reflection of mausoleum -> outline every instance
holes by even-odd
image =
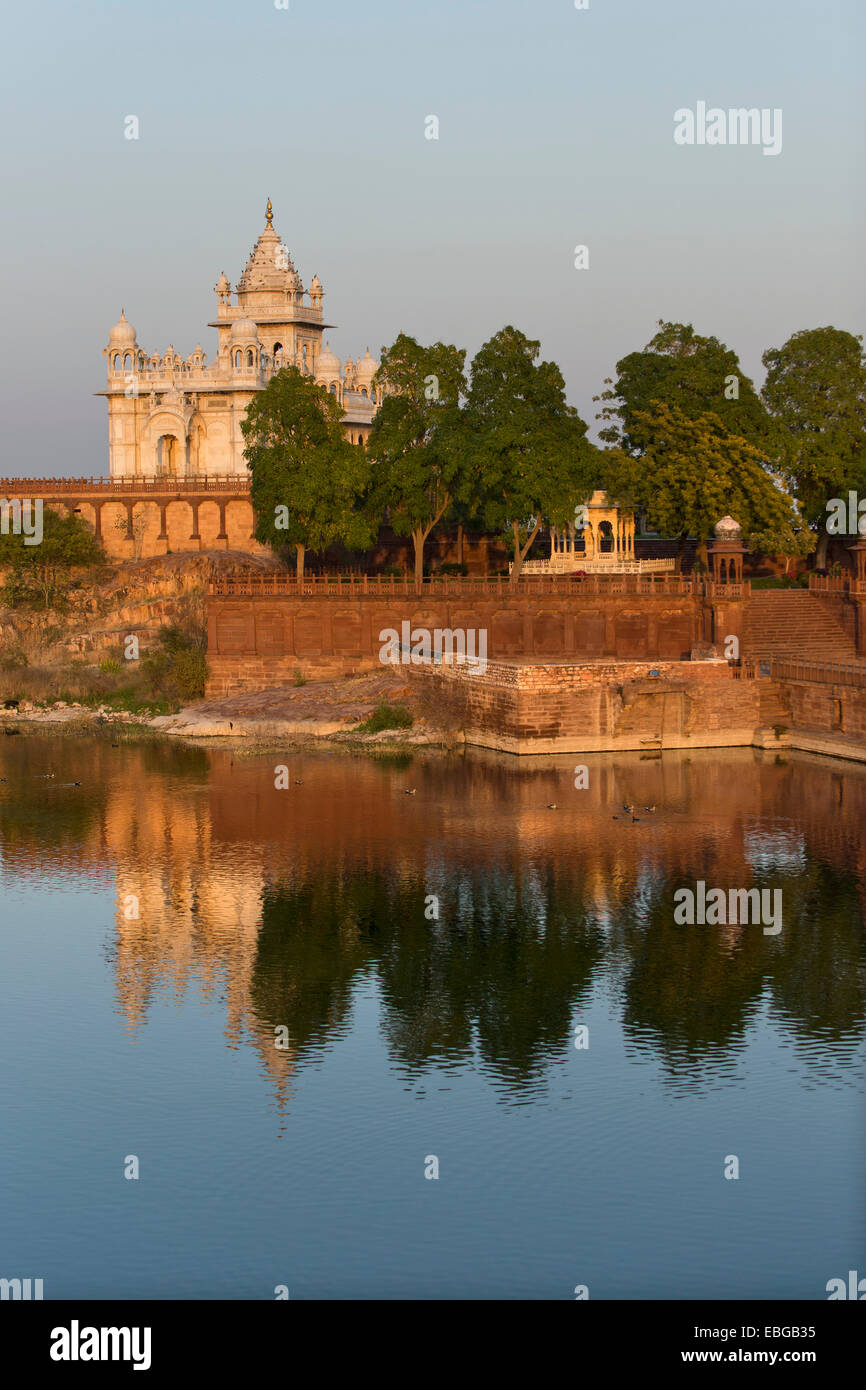
[[[638,559],[635,552],[635,519],[632,511],[626,512],[610,502],[605,491],[596,490],[583,510],[587,520],[581,529],[572,524],[565,529],[550,527],[550,559],[524,562],[522,573],[566,573],[581,570],[591,573],[643,573],[656,571],[672,571],[677,567],[675,558]]]

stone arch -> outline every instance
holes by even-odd
[[[142,471],[149,476],[170,474],[174,476],[184,476],[188,471],[187,431],[183,419],[179,414],[163,408],[158,410],[147,423],[144,434],[143,466]],[[175,440],[174,444],[165,443],[168,436]]]

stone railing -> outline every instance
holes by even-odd
[[[674,572],[677,567],[677,558],[635,559],[623,559],[614,554],[587,558],[579,552],[557,552],[549,559],[525,561],[520,574],[571,574],[582,569],[588,574],[605,574],[614,573],[633,574]]]
[[[713,586],[689,579],[665,575],[654,580],[621,575],[593,576],[578,580],[568,575],[522,576],[515,581],[502,577],[425,577],[419,587],[411,577],[310,575],[300,580],[288,575],[244,575],[215,579],[209,589],[212,594],[227,596],[314,595],[340,598],[365,594],[386,596],[419,594],[430,597],[449,595],[467,597],[524,594],[539,596],[546,594],[572,594],[576,597],[616,595],[679,596],[699,595],[711,589],[721,592],[722,597],[741,597],[742,585]]]
[[[762,678],[783,679],[854,686],[866,689],[866,662],[842,662],[772,656],[768,657],[751,657],[743,660],[740,666],[732,667],[736,679],[758,679]]]
[[[231,475],[199,475],[152,477],[50,478],[12,478],[0,479],[0,496],[19,495],[36,496],[42,494],[54,497],[66,494],[88,496],[98,493],[120,494],[133,493],[241,492],[250,492],[250,474]]]
[[[854,581],[850,574],[845,574],[838,576],[825,576],[810,574],[809,579],[809,590],[818,593],[845,593],[849,591]]]
[[[859,579],[849,572],[839,576],[828,576],[810,575],[809,582],[809,591],[818,594],[824,593],[829,594],[854,595],[858,597],[866,597],[866,580]]]

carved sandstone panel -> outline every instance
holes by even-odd
[[[615,622],[615,647],[617,659],[640,659],[647,656],[647,616],[641,612],[625,611],[617,615]]]
[[[217,651],[227,655],[245,653],[249,651],[250,611],[248,607],[242,608],[224,608],[217,614]]]
[[[360,656],[362,652],[362,625],[360,612],[338,612],[333,615],[332,622],[332,633],[333,651],[335,655],[343,655]]]
[[[320,656],[323,650],[322,619],[319,614],[307,613],[297,613],[293,617],[294,651],[299,656]]]
[[[658,659],[663,660],[680,660],[688,657],[691,646],[691,627],[689,614],[681,612],[663,612],[658,618]]]
[[[491,625],[490,655],[498,658],[524,654],[524,637],[523,616],[521,612],[501,611],[493,614]]]
[[[576,651],[577,656],[595,657],[602,656],[605,651],[605,616],[599,612],[577,611],[574,620]]]
[[[261,655],[282,655],[286,653],[285,631],[283,614],[277,610],[264,610],[256,613],[256,652]]]
[[[535,654],[541,656],[561,655],[564,651],[564,620],[562,612],[541,611],[534,615],[533,624],[533,649]]]

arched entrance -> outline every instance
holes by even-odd
[[[604,520],[599,523],[598,531],[599,539],[599,553],[612,553],[614,550],[614,534],[613,527],[610,521]]]
[[[183,473],[182,458],[182,447],[180,441],[173,435],[165,434],[159,437],[157,444],[157,473],[162,476],[178,477]]]

